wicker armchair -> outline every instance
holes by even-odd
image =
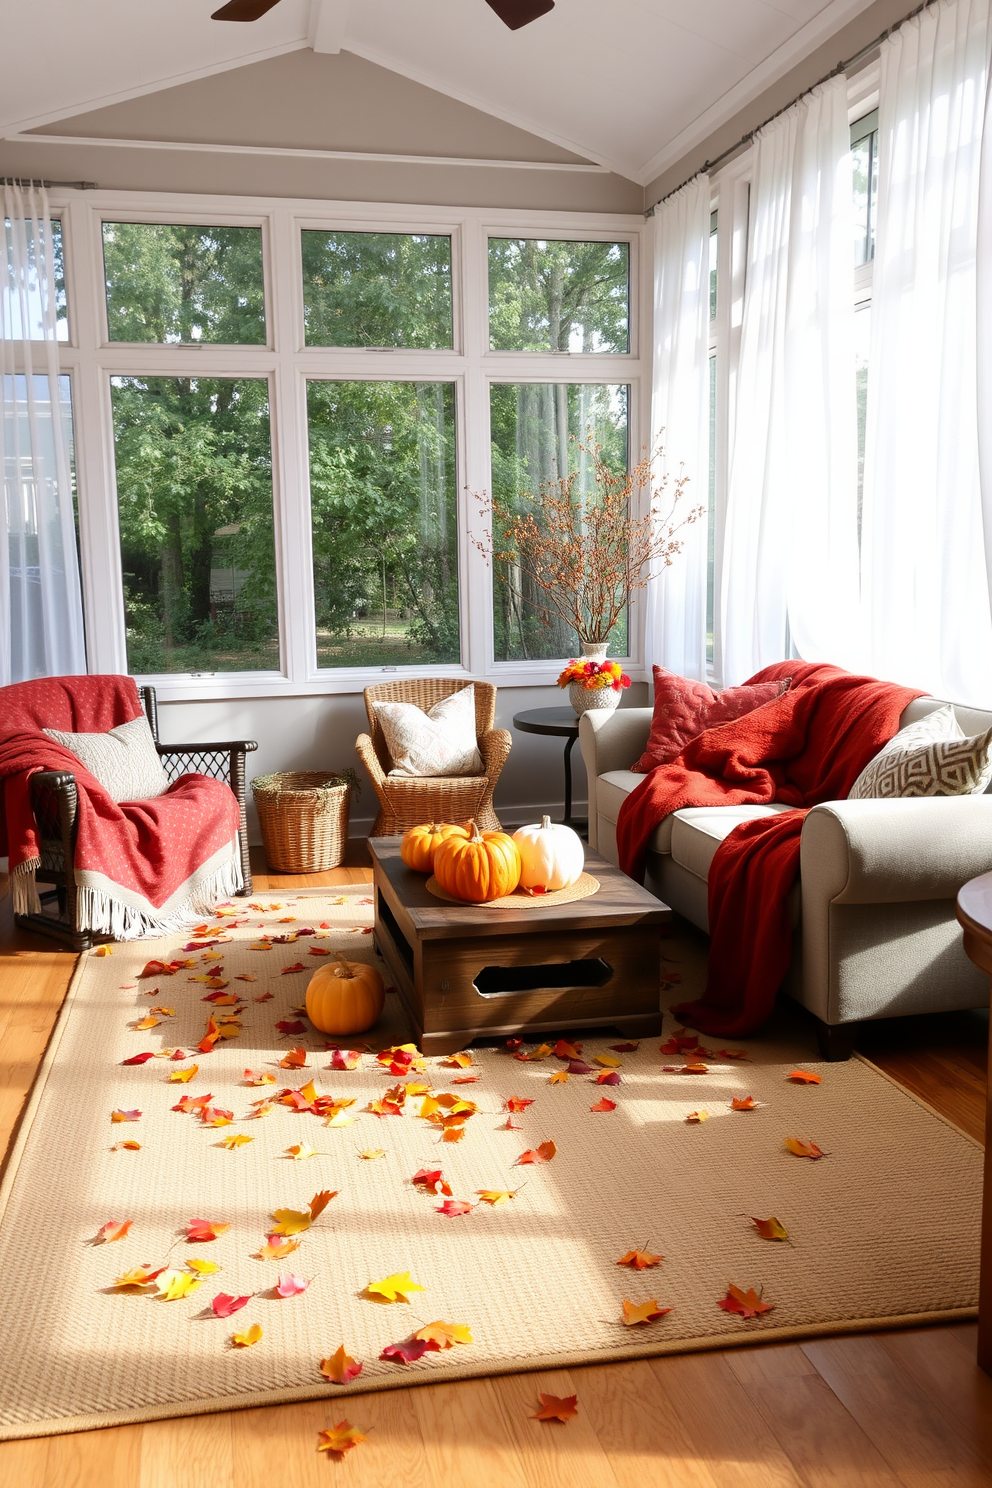
[[[30,778],[32,802],[41,837],[41,863],[37,871],[38,882],[55,885],[53,892],[40,895],[43,901],[57,897],[59,917],[44,913],[15,916],[18,925],[50,935],[80,952],[92,944],[90,932],[80,921],[73,867],[78,793],[74,774],[61,771],[39,771]],[[183,775],[194,771],[227,782],[236,796],[240,807],[239,843],[244,884],[238,896],[251,896],[252,890],[246,820],[245,755],[258,747],[252,740],[211,744],[161,744],[158,740],[158,718],[155,688],[144,685],[138,689],[162,765],[171,784]]]
[[[485,775],[418,778],[388,775],[392,767],[381,726],[376,719],[376,704],[386,702],[410,702],[426,712],[443,699],[470,684],[449,679],[407,679],[368,686],[363,692],[371,732],[360,735],[355,744],[358,755],[369,775],[381,806],[371,833],[373,837],[393,835],[426,821],[462,821],[473,817],[483,830],[501,830],[493,805],[493,792],[512,745],[508,730],[494,728],[496,688],[492,684],[475,682],[476,727],[478,747],[485,765]]]

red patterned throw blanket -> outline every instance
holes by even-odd
[[[0,855],[8,854],[13,905],[16,913],[33,913],[41,909],[34,878],[40,863],[40,841],[31,803],[30,776],[41,770],[72,771],[78,787],[78,828],[74,867],[85,922],[92,930],[123,940],[183,928],[216,902],[243,887],[238,841],[239,805],[228,784],[199,774],[184,774],[156,799],[117,804],[75,755],[48,738],[42,731],[103,733],[142,715],[135,681],[127,676],[75,677],[26,682],[2,689],[0,705]]]
[[[701,1000],[676,1007],[675,1013],[703,1032],[733,1037],[753,1033],[769,1015],[792,956],[790,892],[799,872],[800,836],[806,811],[817,804],[845,798],[864,766],[898,730],[901,712],[921,692],[849,673],[829,665],[789,662],[767,667],[748,680],[751,684],[793,677],[792,688],[780,697],[727,724],[708,730],[689,743],[673,763],[655,768],[624,802],[616,825],[620,865],[632,878],[642,879],[647,848],[654,830],[665,817],[681,808],[783,802],[797,809],[742,823],[725,837],[713,858],[708,879],[708,908],[711,939],[706,992]]]

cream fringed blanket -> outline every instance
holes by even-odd
[[[0,1196],[0,1420],[4,1436],[25,1436],[422,1382],[973,1315],[977,1293],[981,1155],[975,1144],[865,1063],[801,1065],[822,1077],[821,1085],[790,1082],[789,1050],[747,1044],[750,1061],[660,1053],[658,1038],[614,1054],[619,1037],[583,1041],[581,1069],[550,1085],[567,1064],[552,1054],[525,1063],[504,1047],[475,1049],[468,1069],[431,1059],[408,1078],[475,1103],[460,1142],[441,1141],[443,1128],[418,1116],[425,1097],[409,1097],[400,1115],[375,1115],[365,1108],[402,1080],[365,1052],[355,1070],[340,1069],[296,1009],[321,950],[371,957],[371,903],[361,887],[339,895],[261,895],[227,942],[186,952],[184,938],[115,946],[111,956],[84,955],[40,1076]],[[408,1365],[381,1360],[382,1350],[437,1320],[468,1326],[473,1338]],[[321,1190],[338,1194],[284,1259],[258,1259],[278,1208],[302,1212]],[[141,1266],[191,1274],[191,1258],[220,1266],[186,1297],[165,1301],[157,1287],[118,1289],[115,1279]],[[204,997],[242,996],[241,1032],[198,1054],[211,1010],[218,1021],[235,1010]],[[772,1310],[751,1321],[720,1310],[729,1283],[759,1291]],[[445,1199],[411,1183],[419,1169],[441,1168],[455,1198],[476,1206],[455,1216],[437,1212]],[[369,1298],[367,1285],[403,1271],[424,1289],[393,1305]],[[364,1369],[350,1386],[326,1383],[318,1366],[342,1345]],[[280,1103],[254,1118],[252,1102],[312,1083],[320,1115]],[[405,1040],[398,999],[391,995],[372,1049]],[[673,1309],[658,1320],[629,1328],[622,1321],[623,1300]],[[188,1242],[186,1229],[194,1218],[229,1226],[215,1241]],[[210,1125],[176,1103],[205,1096],[227,1125]],[[138,979],[148,960],[195,960],[173,974]],[[785,1138],[811,1139],[827,1156],[813,1162],[785,1150]],[[764,1241],[750,1218],[778,1217],[789,1241]],[[210,1306],[219,1293],[250,1300],[229,1318],[217,1318]],[[641,1247],[664,1259],[640,1272],[616,1262]],[[599,1054],[619,1061],[620,1084],[598,1085]],[[558,1152],[546,1165],[516,1162],[550,1138]],[[279,1297],[275,1284],[288,1273],[310,1283],[300,1295]],[[130,1220],[123,1240],[92,1243],[104,1224]],[[258,1323],[262,1341],[243,1349],[231,1341]],[[279,1067],[291,1047],[306,1050],[305,1068]],[[509,1097],[533,1101],[512,1118],[520,1129],[507,1129]],[[187,1057],[121,1061],[179,1046]],[[264,937],[316,931],[257,951]],[[244,1070],[275,1076],[275,1083],[248,1085]],[[732,1099],[751,1095],[757,1109],[733,1111]],[[197,980],[222,967],[223,989]],[[141,1112],[135,1120],[112,1123],[112,1111]],[[515,1195],[492,1206],[479,1190]],[[685,1062],[706,1063],[707,1073],[680,1073]],[[324,1097],[357,1103],[335,1114]],[[198,1063],[188,1084],[169,1078]],[[592,1110],[605,1096],[616,1109]]]

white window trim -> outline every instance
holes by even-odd
[[[494,657],[492,615],[493,574],[469,536],[481,527],[472,493],[490,488],[489,385],[494,382],[623,383],[629,387],[628,438],[632,458],[645,442],[650,425],[651,265],[643,246],[646,225],[641,216],[504,210],[167,193],[51,192],[51,208],[63,223],[69,339],[59,346],[61,370],[71,378],[84,602],[90,671],[127,672],[110,385],[112,375],[187,375],[267,378],[269,384],[276,573],[279,592],[280,672],[142,675],[166,701],[355,693],[384,675],[383,668],[316,668],[306,414],[306,378],[442,381],[454,383],[456,399],[460,609],[462,664],[389,668],[385,675],[482,676],[505,686],[545,686],[556,681],[562,662],[497,662]],[[101,224],[106,220],[262,227],[268,344],[247,346],[111,343],[108,338]],[[454,349],[445,352],[305,347],[299,247],[302,228],[437,233],[451,236]],[[630,350],[626,353],[513,353],[488,350],[488,235],[630,242]],[[635,596],[631,606],[629,673],[643,679],[643,611]]]

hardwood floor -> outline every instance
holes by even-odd
[[[8,1488],[304,1488],[332,1481],[374,1488],[407,1482],[454,1488],[864,1488],[985,1488],[992,1482],[992,1380],[974,1364],[976,1328],[967,1324],[815,1341],[395,1390],[348,1399],[217,1414],[0,1445],[0,1481]],[[863,1035],[862,1052],[966,1130],[983,1137],[988,1018],[981,1013],[876,1023]],[[7,1147],[66,989],[74,958],[43,938],[14,931],[8,900],[0,905],[0,1136]],[[365,882],[364,849],[356,845],[346,867],[319,876],[270,876],[258,858],[257,889]],[[370,1436],[337,1467],[316,1454],[317,1431],[345,1417]],[[529,1420],[539,1391],[579,1397],[579,1415],[566,1426]]]

